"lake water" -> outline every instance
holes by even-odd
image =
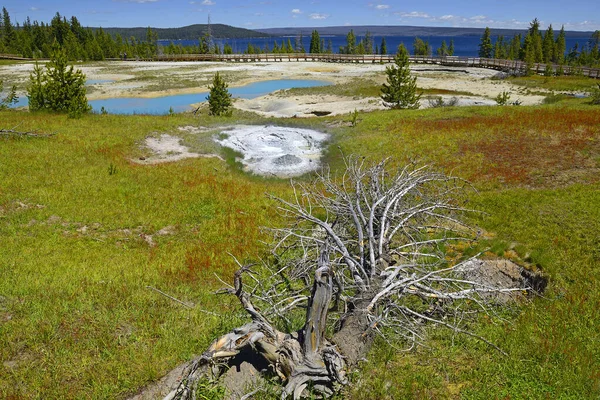
[[[441,46],[443,40],[448,46],[450,41],[454,40],[455,51],[454,56],[474,57],[478,56],[479,46],[481,40],[480,36],[434,36],[428,37],[424,36],[420,36],[421,39],[429,42],[434,52]],[[219,45],[221,50],[226,43],[232,47],[234,53],[243,53],[247,48],[249,42],[255,47],[272,49],[276,40],[278,47],[285,43],[290,39],[293,46],[296,37],[287,37],[255,38],[225,39],[214,39],[215,44]],[[385,36],[388,54],[395,54],[399,44],[403,43],[411,53],[415,36]],[[346,45],[346,35],[333,35],[329,36],[321,36],[327,46],[331,39],[332,48],[334,53],[338,53],[340,48]],[[566,47],[568,52],[577,42],[580,47],[587,43],[590,38],[582,33],[582,37],[568,37],[566,40]],[[185,46],[198,46],[198,40],[174,40],[173,43]],[[303,35],[302,40],[304,48],[308,52],[310,45],[310,33]],[[381,46],[382,36],[374,37],[374,45]],[[166,47],[172,40],[159,40],[158,42]],[[361,36],[357,36],[357,44],[362,38]]]
[[[175,112],[192,111],[191,104],[205,102],[208,92],[201,93],[176,95],[152,98],[117,98],[98,100],[93,100],[89,102],[95,112],[100,112],[103,106],[109,114],[167,114],[171,108]],[[295,88],[323,86],[330,85],[331,82],[316,80],[272,80],[270,81],[257,82],[245,86],[239,87],[229,88],[229,92],[235,97],[248,99],[262,96],[277,90]]]

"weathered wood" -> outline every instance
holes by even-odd
[[[153,60],[158,61],[190,61],[237,62],[281,62],[285,60],[289,61],[355,63],[393,63],[395,55],[366,54],[362,55],[344,54],[280,53],[263,53],[259,54],[165,54],[156,56],[150,59],[143,59],[143,61]],[[473,57],[451,56],[410,56],[409,61],[413,63],[463,67],[478,67],[494,69],[502,71],[510,70],[521,71],[526,71],[527,65],[524,61]],[[600,78],[600,68],[593,68],[583,67],[581,72],[585,77]],[[533,69],[536,73],[544,72],[546,64],[534,64]],[[576,70],[567,66],[563,66],[564,74],[573,74]],[[559,64],[551,64],[554,71],[559,68]]]

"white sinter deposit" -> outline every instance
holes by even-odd
[[[313,130],[289,127],[267,126],[254,126],[242,125],[233,127],[222,132],[225,138],[214,139],[221,145],[232,149],[243,154],[241,161],[247,171],[264,176],[275,176],[284,178],[298,176],[317,169],[320,167],[321,150],[329,135]]]

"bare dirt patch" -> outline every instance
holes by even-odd
[[[181,144],[182,138],[166,134],[162,134],[159,138],[151,137],[146,138],[144,147],[152,153],[149,157],[141,157],[132,159],[131,161],[140,164],[150,165],[177,161],[189,158],[198,158],[202,157],[224,159],[217,154],[203,154],[191,152],[188,147]],[[186,130],[186,126],[181,129]]]

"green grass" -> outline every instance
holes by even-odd
[[[547,77],[539,75],[533,75],[535,76],[523,77],[517,77],[509,78],[508,81],[514,84],[532,89],[544,89],[552,91],[559,91],[563,92],[568,91],[588,91],[597,84],[597,79],[579,76],[567,76]]]
[[[349,116],[306,119],[264,119],[239,111],[231,118],[180,116],[137,116],[91,115],[75,120],[56,115],[0,112],[1,126],[58,133],[50,138],[0,138],[0,398],[125,398],[205,348],[213,338],[245,320],[236,300],[211,294],[221,286],[214,274],[230,279],[235,266],[228,252],[243,260],[255,260],[262,251],[260,226],[281,223],[265,192],[289,196],[287,181],[248,176],[234,166],[215,159],[193,159],[147,167],[131,163],[145,137],[165,133],[182,136],[195,150],[208,153],[218,151],[210,139],[219,126],[241,123],[265,123],[321,129],[333,135],[327,160],[335,171],[341,167],[341,153],[357,153],[376,159],[392,155],[397,163],[416,158],[471,181],[477,191],[471,194],[471,206],[485,212],[471,216],[471,222],[488,233],[480,245],[501,254],[512,248],[520,258],[542,269],[550,281],[545,296],[525,303],[497,315],[469,327],[493,341],[509,354],[505,357],[476,340],[441,329],[430,329],[428,347],[405,353],[390,350],[380,342],[341,397],[353,399],[462,398],[595,399],[600,391],[600,210],[600,108],[577,102],[533,107],[478,107],[361,113],[356,128],[335,125]],[[205,133],[184,136],[176,127],[189,125],[210,127]],[[147,288],[152,286],[196,306],[191,310]],[[218,312],[228,318],[217,318],[202,311]]]

